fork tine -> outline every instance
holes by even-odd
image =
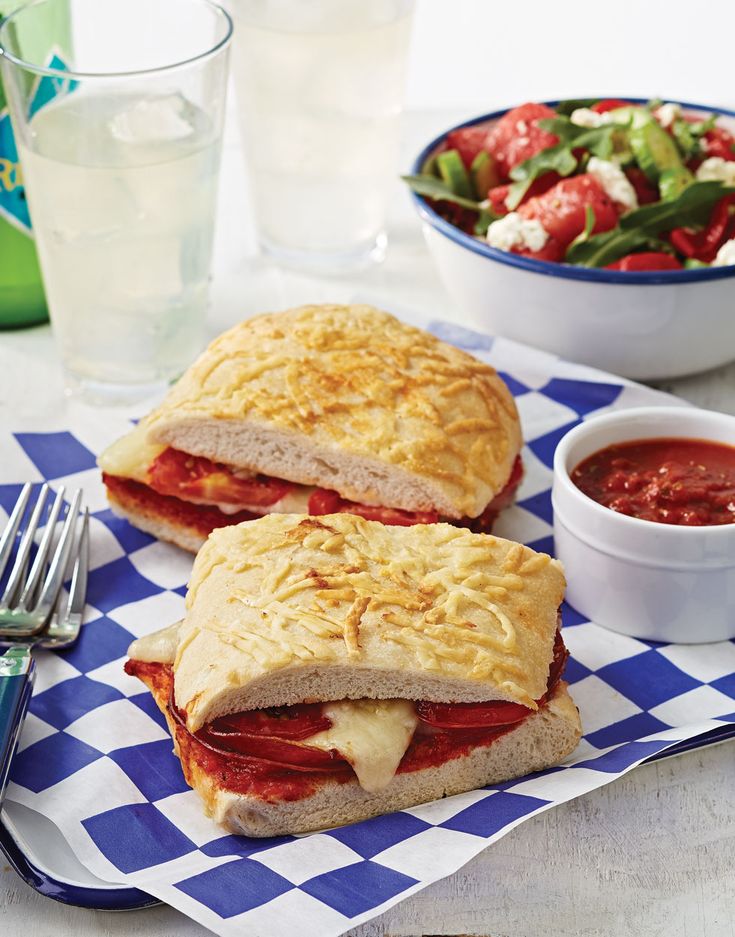
[[[85,601],[89,560],[88,533],[88,525],[89,515],[88,508],[85,508],[79,537],[78,539],[70,586],[65,608],[59,600],[52,621],[67,622],[75,616],[81,616],[85,606]],[[49,625],[49,630],[53,627]]]
[[[89,560],[89,510],[85,507],[77,557],[75,562],[72,580],[69,592],[68,605],[66,615],[82,615],[85,605]]]
[[[56,601],[63,582],[74,539],[74,534],[82,496],[81,489],[77,489],[70,506],[46,577],[40,597],[33,612],[46,614],[50,613]]]
[[[55,649],[69,646],[77,638],[82,624],[84,612],[89,560],[88,509],[85,509],[78,543],[69,592],[64,610],[60,600],[50,619],[46,629],[37,639],[39,646],[49,649]],[[2,643],[2,635],[0,631],[0,647]]]
[[[48,492],[48,485],[44,484],[39,493],[38,498],[31,515],[28,525],[22,535],[15,562],[8,581],[6,588],[0,601],[0,608],[7,607],[12,601],[14,596],[21,584],[27,567],[27,563],[31,548],[46,501]]]
[[[23,487],[5,528],[0,543],[0,578],[3,574],[11,553],[19,525],[25,512],[25,511],[32,487],[30,483],[26,483]]]
[[[20,598],[18,608],[25,610],[34,593],[42,574],[47,553],[55,535],[57,521],[62,506],[65,489],[62,485],[58,491],[49,515],[41,542],[38,549],[32,568]]]

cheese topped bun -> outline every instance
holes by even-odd
[[[200,792],[210,813],[236,832],[268,836],[357,819],[538,770],[558,762],[576,746],[580,732],[578,715],[560,678],[567,655],[557,626],[565,579],[559,563],[522,545],[446,524],[392,527],[344,513],[318,517],[280,514],[214,531],[195,560],[183,623],[132,643],[126,670],[147,682],[168,719],[188,782]]]
[[[489,365],[371,306],[303,306],[246,320],[218,337],[175,385],[160,407],[99,459],[113,505],[140,526],[192,548],[215,526],[271,512],[327,513],[342,510],[389,522],[404,524],[479,518],[509,486],[511,497],[520,479],[518,457],[522,442],[517,411],[508,387]]]
[[[297,515],[275,515],[213,532],[195,561],[175,663],[177,705],[187,713],[187,727],[194,732],[208,721],[231,712],[296,704],[308,699],[410,698],[448,702],[506,700],[533,708],[545,689],[565,582],[560,564],[519,544],[444,524],[392,528],[345,513],[314,518]]]

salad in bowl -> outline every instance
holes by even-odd
[[[610,98],[522,104],[493,119],[481,120],[450,130],[439,144],[429,149],[415,173],[403,178],[443,221],[492,249],[543,262],[623,272],[678,271],[735,265],[735,135],[718,114],[663,101],[644,102]]]

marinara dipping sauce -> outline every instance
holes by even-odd
[[[683,526],[709,526],[735,523],[735,447],[705,440],[682,438],[653,438],[620,443],[598,451],[578,464],[571,473],[571,479],[582,492],[598,503],[615,511],[644,520]]]

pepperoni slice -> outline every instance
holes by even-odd
[[[295,487],[293,483],[261,474],[244,479],[234,473],[229,467],[200,456],[194,456],[169,447],[155,459],[149,470],[148,485],[160,494],[174,496],[184,500],[196,500],[211,504],[223,503],[237,505],[268,506],[278,501]]]
[[[321,515],[335,513],[348,513],[357,515],[372,521],[377,521],[390,526],[412,526],[418,524],[431,524],[439,521],[439,513],[432,511],[407,511],[395,508],[367,505],[341,498],[337,492],[325,489],[317,489],[310,497],[308,504],[308,512],[312,515]]]
[[[425,723],[435,728],[448,729],[479,729],[516,723],[532,714],[533,710],[519,704],[503,701],[492,701],[484,703],[455,703],[451,704],[420,701],[416,707],[418,716]],[[536,702],[540,707],[546,700],[560,678],[569,655],[559,631],[556,632],[554,654],[550,667],[546,693]]]

